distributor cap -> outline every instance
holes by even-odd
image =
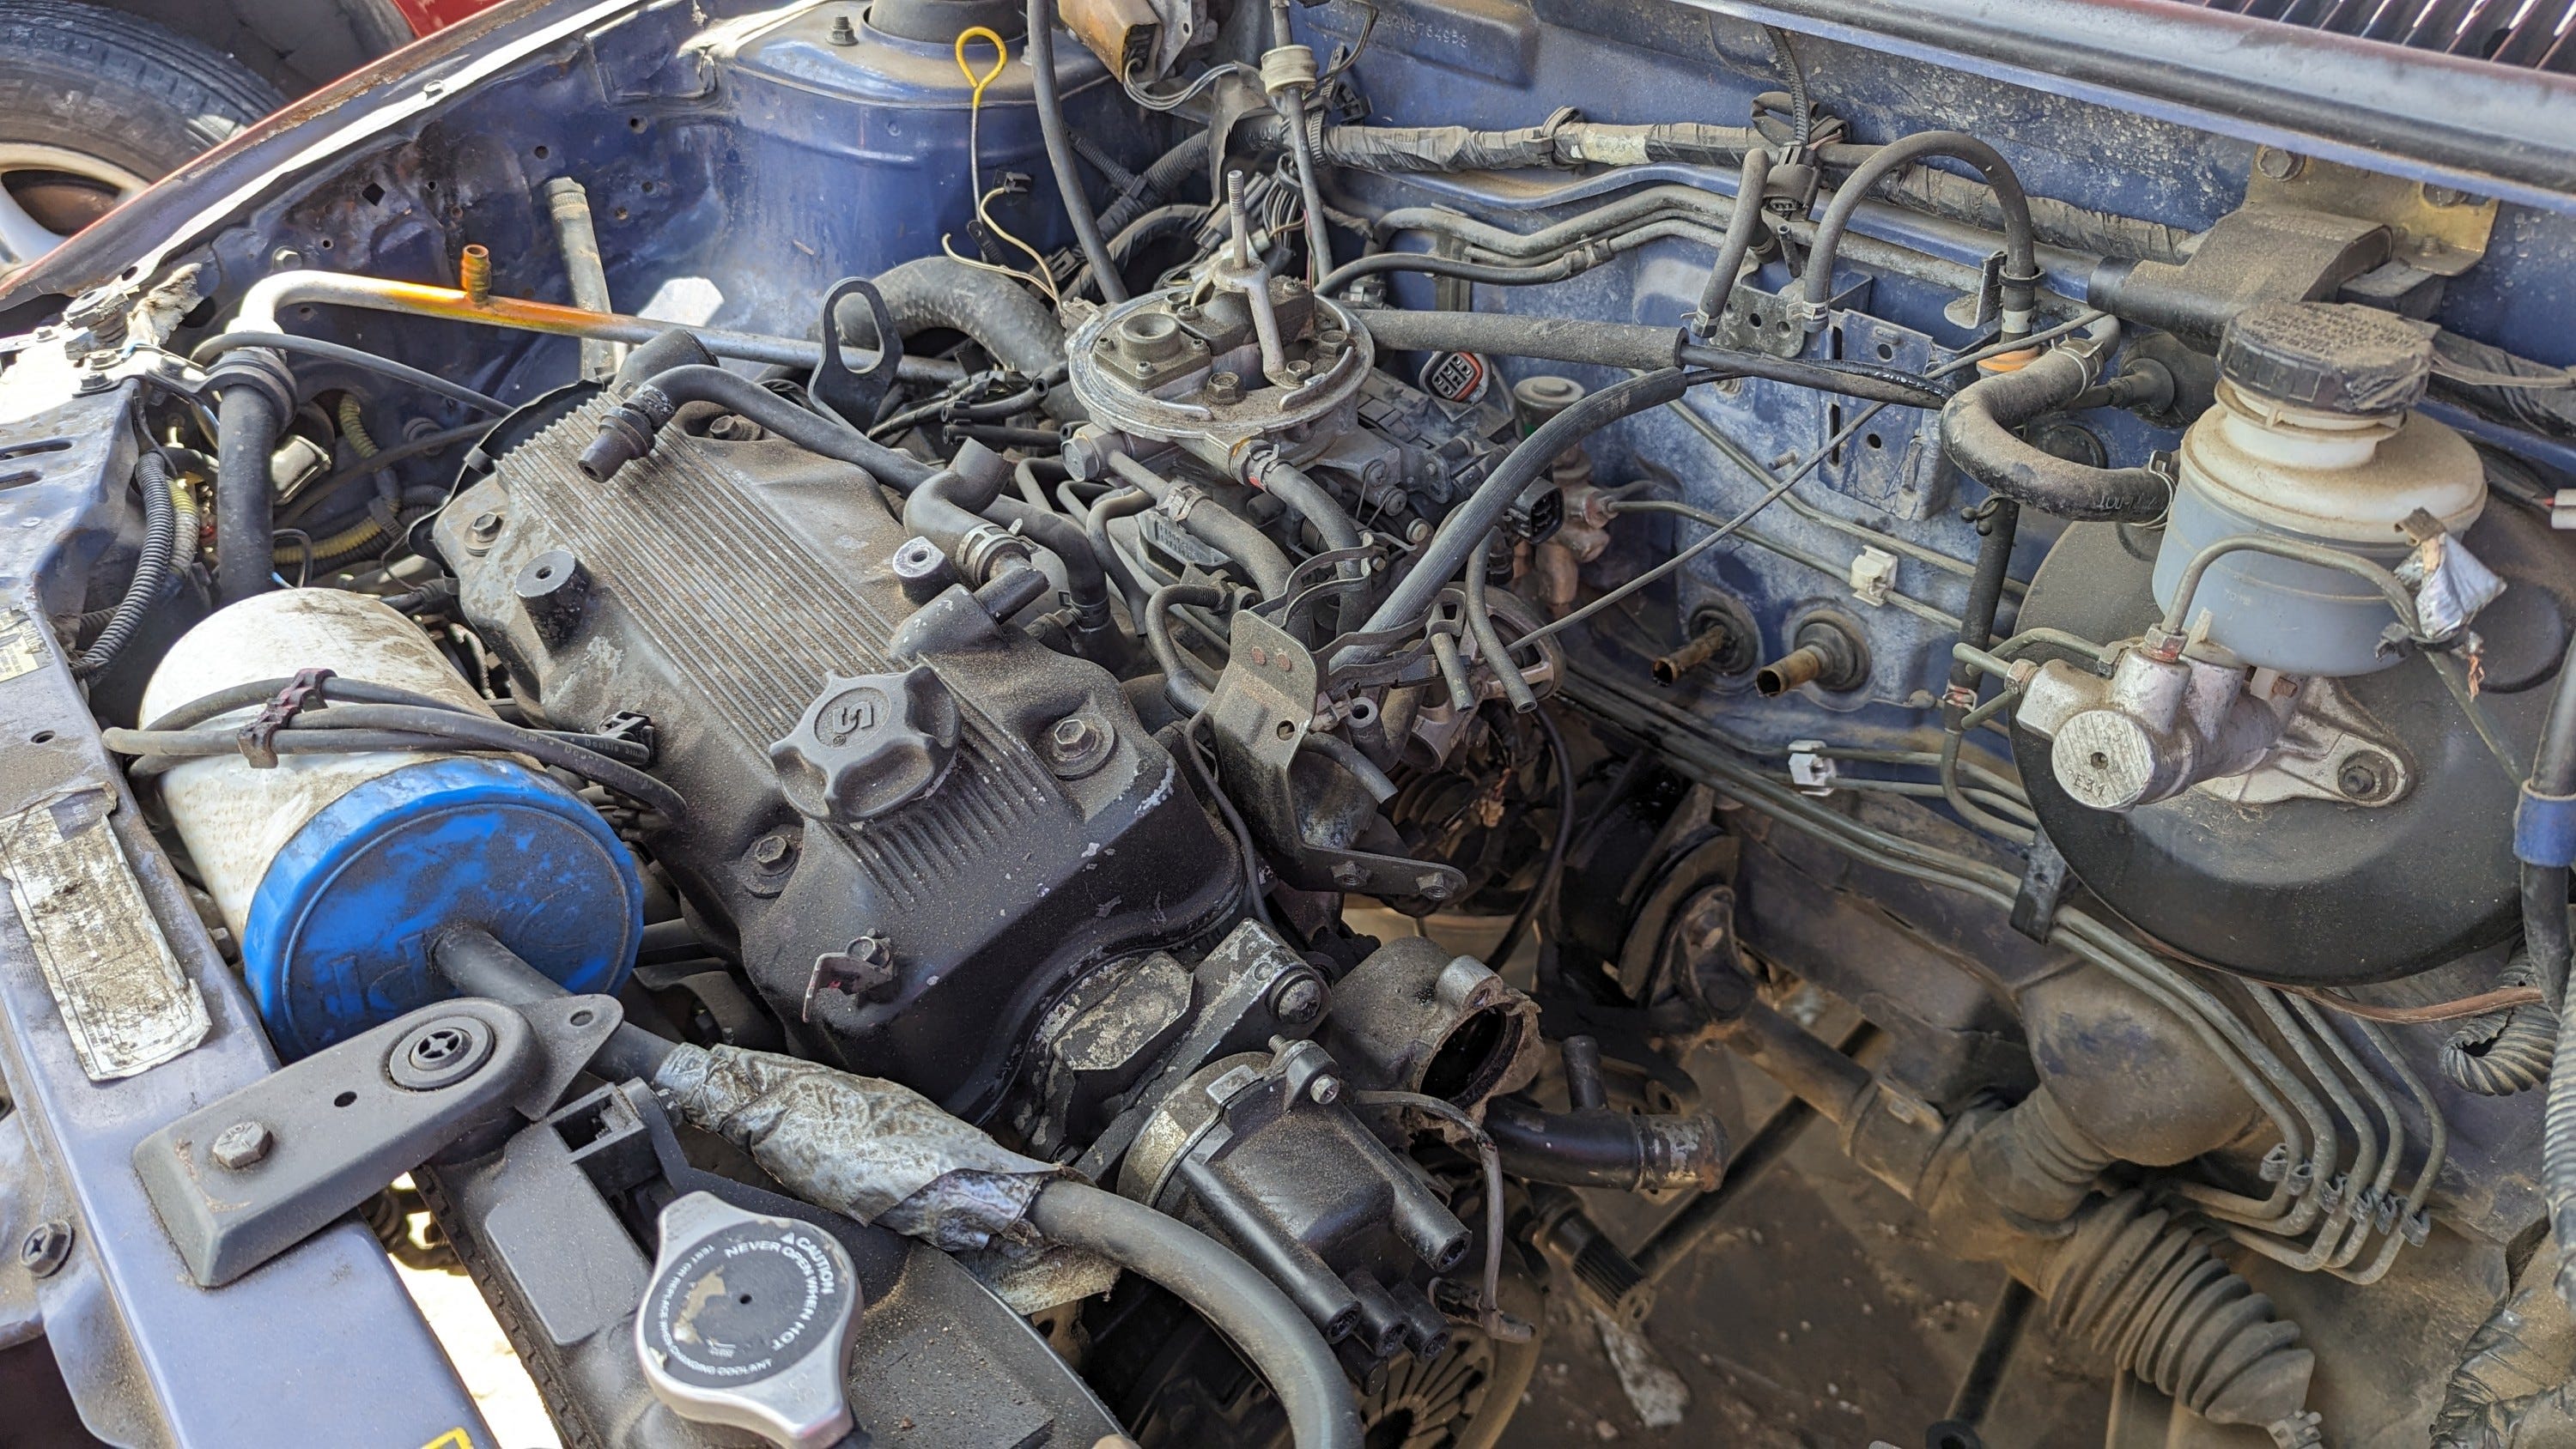
[[[2231,320],[2220,342],[2219,367],[2222,377],[2243,391],[2286,406],[2357,417],[2383,417],[2403,411],[2424,396],[2434,355],[2429,332],[2418,324],[2380,310],[2357,305],[2314,302],[2270,302],[2251,307]]]

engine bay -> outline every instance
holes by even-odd
[[[2187,7],[2041,4],[2006,38],[1924,9],[1608,0],[529,2],[480,15],[267,122],[0,283],[0,719],[0,863],[16,914],[0,931],[0,1343],[49,1342],[86,1427],[110,1443],[497,1443],[392,1281],[385,1254],[467,1275],[571,1445],[1496,1445],[1566,1325],[1632,1340],[1684,1264],[1749,1254],[1725,1216],[1808,1135],[1900,1203],[1915,1241],[2004,1285],[1939,1421],[1865,1406],[1776,1443],[2491,1446],[2574,1443],[2576,1080],[2557,1080],[2576,835],[2576,425],[2576,144],[2525,134],[2576,105],[2552,65]],[[1997,1429],[1997,1381],[2045,1350],[2110,1423]],[[368,1342],[364,1380],[261,1390],[288,1335]],[[1783,1265],[1760,1291],[1825,1304],[1853,1286]]]

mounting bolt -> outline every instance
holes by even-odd
[[[2267,178],[2284,181],[2292,179],[2299,175],[2305,166],[2305,158],[2293,152],[2270,146],[2258,147],[2255,158],[2255,168]]]
[[[17,1255],[21,1267],[37,1278],[48,1277],[60,1269],[69,1256],[74,1236],[72,1226],[60,1220],[49,1220],[32,1229],[22,1241]]]
[[[1207,404],[1218,406],[1228,406],[1241,402],[1243,395],[1242,377],[1238,374],[1227,370],[1211,373],[1203,387],[1202,398]]]
[[[469,548],[479,551],[487,550],[499,537],[505,522],[503,515],[495,511],[486,510],[477,514],[470,520],[466,532],[466,538]]]
[[[2430,183],[2426,183],[2421,188],[2422,197],[2427,204],[2437,208],[2449,208],[2469,203],[2472,199],[2469,193],[2457,188]]]
[[[761,838],[752,848],[752,858],[755,864],[764,869],[775,869],[786,861],[792,848],[783,834],[773,833]]]
[[[245,1120],[230,1125],[217,1134],[209,1148],[209,1156],[219,1166],[229,1171],[244,1171],[264,1160],[271,1152],[276,1137],[268,1124],[254,1120]]]
[[[1338,1097],[1342,1086],[1338,1079],[1328,1074],[1319,1074],[1310,1081],[1306,1094],[1316,1105],[1331,1105]]]
[[[1303,1025],[1314,1020],[1320,1013],[1325,1000],[1321,983],[1311,974],[1300,972],[1287,977],[1275,988],[1271,1000],[1272,1013],[1282,1024]]]
[[[839,46],[852,46],[858,44],[859,38],[849,15],[843,14],[834,17],[828,36],[830,43]]]
[[[1355,862],[1346,861],[1333,866],[1331,873],[1333,880],[1338,884],[1347,888],[1354,888],[1365,884],[1368,879],[1368,873],[1365,868]]]
[[[2364,750],[2355,752],[2342,760],[2337,773],[2337,789],[2348,798],[2362,802],[2375,801],[2385,796],[2391,784],[2390,760],[2376,752]]]
[[[1059,778],[1072,779],[1087,776],[1107,761],[1116,743],[1113,734],[1088,715],[1077,713],[1057,720],[1046,735],[1045,748],[1050,768]]]

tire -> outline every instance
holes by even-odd
[[[0,269],[31,259],[137,190],[285,103],[278,91],[239,61],[134,16],[69,0],[0,0]]]

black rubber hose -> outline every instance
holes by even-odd
[[[1517,909],[1509,925],[1488,958],[1498,965],[1507,962],[1558,891],[1576,827],[1576,789],[1572,758],[1561,731],[1549,711],[1539,710],[1533,715],[1551,752],[1552,771],[1556,776],[1558,816],[1538,881]]]
[[[1376,634],[1411,627],[1420,622],[1444,588],[1508,511],[1511,504],[1563,454],[1590,434],[1618,420],[1673,401],[1713,375],[1667,367],[1622,381],[1575,402],[1521,441],[1466,500],[1450,511],[1409,570],[1373,613],[1362,631]]]
[[[1488,1103],[1484,1125],[1499,1151],[1505,1170],[1528,1181],[1638,1191],[1691,1187],[1708,1190],[1717,1184],[1726,1162],[1726,1138],[1713,1117],[1644,1115],[1604,1107],[1553,1114],[1523,1100],[1506,1097]]]
[[[1539,285],[1565,280],[1588,268],[1594,258],[1582,252],[1572,253],[1543,264],[1519,266],[1472,262],[1425,252],[1389,251],[1358,258],[1341,265],[1324,278],[1317,291],[1332,296],[1359,278],[1395,272],[1410,272],[1484,285],[1505,286]]]
[[[942,254],[901,263],[872,279],[899,331],[906,335],[936,329],[960,332],[978,344],[997,362],[1025,376],[1036,377],[1064,364],[1064,332],[1047,306],[1015,283]],[[862,296],[845,296],[835,308],[834,324],[849,345],[878,348],[874,315]]]
[[[1206,707],[1211,696],[1208,687],[1200,681],[1172,636],[1168,612],[1177,605],[1205,608],[1219,608],[1225,601],[1222,591],[1212,586],[1174,583],[1155,589],[1146,602],[1140,625],[1155,661],[1165,674],[1165,695],[1184,718],[1197,715]]]
[[[1992,146],[1960,131],[1937,131],[1912,134],[1876,150],[1844,179],[1821,218],[1802,273],[1803,294],[1810,309],[1821,309],[1830,301],[1832,268],[1843,236],[1856,213],[1882,179],[1917,160],[1939,155],[1968,163],[1982,173],[2002,212],[2006,259],[2001,281],[2001,308],[2005,319],[2004,342],[2028,335],[2040,276],[2036,258],[2036,243],[2027,196],[2014,169]]]
[[[2019,508],[2012,500],[2000,497],[1992,501],[1957,636],[1958,642],[1981,652],[1991,645],[1996,616],[2003,596],[2016,539]],[[1955,659],[1949,677],[1950,692],[1961,701],[1973,701],[1981,675],[1974,666]],[[1945,701],[1943,708],[1945,724],[1953,733],[1958,732],[1971,704]]]
[[[1085,619],[1085,628],[1107,622],[1109,603],[1107,580],[1082,528],[1067,517],[1050,509],[1041,509],[1017,497],[1004,494],[982,510],[983,517],[1007,527],[1017,526],[1024,535],[1054,554],[1065,568],[1068,598]]]
[[[1204,500],[1191,507],[1179,522],[1190,534],[1221,552],[1242,569],[1264,600],[1284,595],[1293,568],[1283,551],[1251,521],[1215,503]],[[1121,477],[1143,489],[1159,505],[1179,486],[1123,454],[1111,454],[1112,467]]]
[[[1688,343],[1677,349],[1675,356],[1682,366],[1708,369],[1719,375],[1773,380],[1872,402],[1929,409],[1946,406],[1951,396],[1914,375],[1895,368],[1860,362],[1816,362],[1775,357],[1769,354]]]
[[[1211,136],[1206,129],[1195,130],[1148,166],[1136,183],[1100,214],[1099,224],[1103,233],[1114,238],[1129,230],[1177,194],[1206,168]],[[1205,216],[1205,207],[1194,207],[1198,215]]]
[[[2576,1003],[2567,998],[2570,954],[2568,911],[2569,870],[2525,865],[2522,872],[2521,889],[2526,947],[2538,985],[2554,996],[2559,1018],[2559,1033],[2545,1102],[2542,1177],[2553,1228],[2561,1242],[2576,1243]],[[2537,797],[2563,797],[2576,793],[2576,644],[2571,644],[2562,663],[2525,793]],[[2561,1297],[2576,1306],[2576,1252],[2563,1254],[2555,1282]]]
[[[1768,150],[1759,147],[1746,151],[1740,170],[1738,189],[1723,243],[1702,292],[1696,331],[1704,337],[1713,332],[1733,290],[1762,222],[1762,196],[1772,162]]]
[[[144,726],[145,732],[167,732],[191,729],[223,714],[266,704],[297,681],[291,677],[282,676],[264,680],[244,682],[200,697],[167,711]],[[456,707],[438,699],[393,687],[335,676],[324,681],[321,687],[326,708],[329,703],[372,703],[452,710]]]
[[[1276,463],[1261,472],[1256,481],[1258,486],[1284,504],[1295,515],[1314,528],[1327,550],[1355,549],[1361,545],[1361,532],[1354,518],[1322,485],[1301,470],[1284,463]]]
[[[146,451],[138,461],[134,482],[141,493],[146,529],[131,580],[101,631],[71,665],[74,676],[87,677],[107,669],[134,635],[170,577],[177,544],[177,515],[167,463],[157,451]]]
[[[240,384],[224,390],[218,402],[216,499],[217,603],[232,604],[268,591],[273,585],[274,488],[269,465],[282,422],[274,401],[259,388]]]
[[[1171,1292],[1213,1324],[1269,1385],[1284,1407],[1295,1449],[1362,1449],[1361,1423],[1351,1389],[1335,1355],[1319,1333],[1282,1290],[1218,1242],[1161,1212],[1083,1183],[1060,1179],[1043,1188],[1030,1208],[1029,1221],[1050,1241],[1089,1250]]]
[[[1642,325],[1485,312],[1450,312],[1368,309],[1359,313],[1380,353],[1414,351],[1466,351],[1635,370],[1649,370],[1672,367],[1680,337],[1675,329]]]
[[[461,995],[485,998],[515,1007],[535,1005],[570,995],[566,987],[543,974],[480,926],[458,925],[435,935],[430,944],[431,963]],[[590,1070],[609,1081],[642,1080],[649,1083],[678,1044],[623,1021],[591,1057]]]
[[[357,463],[328,475],[302,491],[300,499],[320,499],[348,483],[381,473],[392,464],[405,461],[463,443],[473,442],[491,431],[495,424],[487,420],[426,434],[398,445],[384,448]]]
[[[2073,399],[2088,384],[2089,364],[2073,351],[2059,348],[2018,369],[1984,377],[1960,391],[1943,409],[1941,430],[1945,452],[1958,468],[1994,493],[2035,510],[2071,520],[2151,523],[2163,517],[2172,493],[2167,479],[2149,468],[2098,468],[2050,455],[2019,437],[2017,429]]]
[[[715,366],[719,360],[692,333],[683,328],[674,328],[658,334],[630,350],[611,381],[610,392],[620,398],[660,373],[686,365]]]
[[[1464,351],[1645,371],[1681,366],[1707,368],[1717,375],[1763,378],[1899,406],[1935,408],[1945,405],[1951,396],[1902,371],[1855,363],[1827,364],[1690,343],[1678,330],[1644,325],[1496,313],[1365,309],[1359,314],[1380,351]]]
[[[1141,618],[1146,592],[1146,581],[1133,576],[1107,531],[1111,521],[1145,511],[1153,506],[1153,496],[1130,483],[1096,501],[1082,527],[1093,554],[1109,577],[1116,581],[1128,605],[1131,618]]]
[[[255,346],[273,350],[298,352],[372,372],[495,415],[510,411],[509,405],[486,394],[428,372],[356,348],[298,335],[267,332],[224,332],[208,339],[191,350],[191,360],[203,364],[233,349]]]
[[[748,419],[770,432],[810,451],[858,466],[882,483],[908,493],[937,471],[922,460],[875,442],[845,424],[799,406],[750,379],[715,366],[691,364],[657,373],[634,391],[627,408],[649,392],[658,394],[673,409],[691,402],[709,402]],[[592,474],[603,481],[616,470],[612,467]],[[610,440],[605,431],[594,450]],[[584,453],[586,472],[592,453]]]
[[[685,801],[672,787],[632,766],[563,737],[448,708],[349,703],[301,714],[271,741],[278,753],[360,753],[378,750],[419,748],[415,741],[445,742],[445,747],[523,754],[627,797],[677,822],[685,818]],[[193,731],[106,731],[103,736],[111,750],[121,754],[177,758],[237,753],[241,743],[239,730],[219,728]],[[341,735],[361,737],[355,744]]]
[[[1062,204],[1103,300],[1113,306],[1128,300],[1129,294],[1104,243],[1102,230],[1079,173],[1056,76],[1054,40],[1056,8],[1052,0],[1027,0],[1025,60],[1032,74],[1034,103],[1050,168],[1059,189]]]

